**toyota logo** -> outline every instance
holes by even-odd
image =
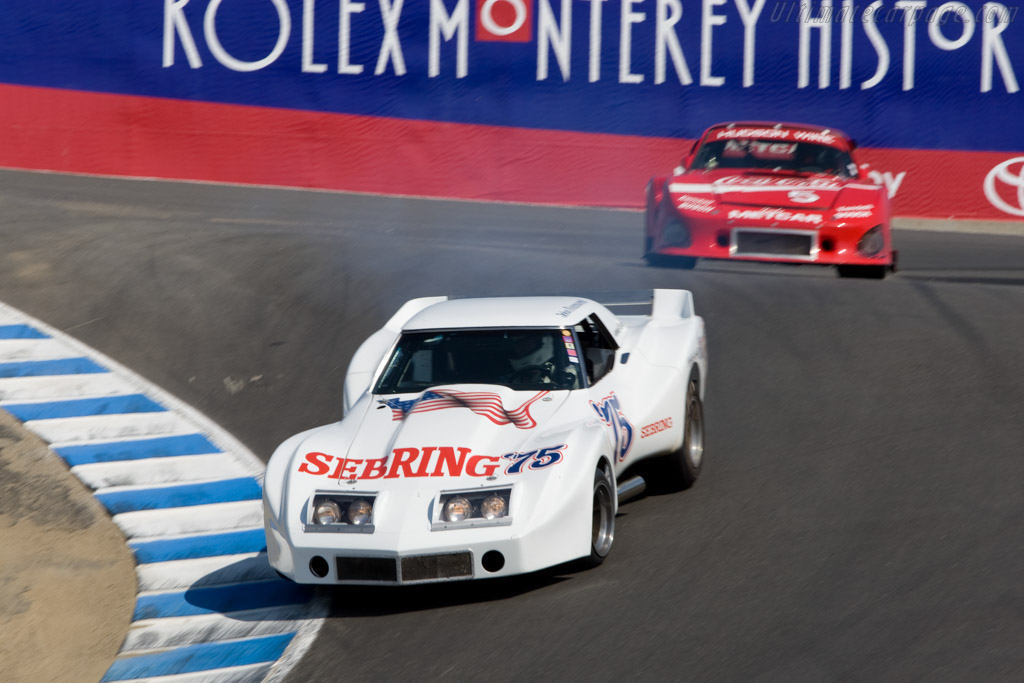
[[[984,181],[984,192],[986,197],[992,205],[1004,212],[1016,216],[1024,216],[1024,157],[1017,157],[1000,163],[989,172]],[[1015,203],[1005,200],[1006,195],[1014,195]],[[1009,192],[1000,193],[1000,189],[1003,185],[1008,186]]]

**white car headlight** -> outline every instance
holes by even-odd
[[[444,520],[452,522],[459,522],[468,519],[472,514],[472,506],[469,500],[462,496],[457,496],[449,498],[444,507]]]
[[[304,532],[315,532],[374,533],[373,512],[377,494],[356,492],[337,493],[333,492],[318,491],[310,498],[308,522],[304,524]]]
[[[359,499],[349,504],[347,511],[348,520],[351,524],[358,525],[365,524],[370,518],[372,511],[372,506],[367,501]]]
[[[333,524],[338,523],[341,518],[340,506],[333,500],[327,499],[318,502],[314,508],[313,519],[314,523],[322,525]]]
[[[510,513],[510,504],[512,488],[507,487],[442,492],[437,499],[439,509],[431,528],[435,530],[503,525],[509,525],[513,522]]]
[[[507,503],[506,499],[498,495],[490,495],[481,502],[480,509],[481,517],[490,520],[500,518],[505,516],[507,512]]]

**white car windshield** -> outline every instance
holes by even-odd
[[[435,386],[453,384],[483,384],[502,385],[515,390],[569,390],[582,388],[577,352],[570,331],[557,329],[516,329],[503,330],[450,330],[404,333],[396,345],[374,390],[375,394],[387,394],[420,392]]]

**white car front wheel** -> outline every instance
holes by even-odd
[[[614,540],[615,522],[615,492],[609,472],[599,464],[595,472],[592,502],[591,550],[587,565],[596,566],[602,563],[610,551]]]

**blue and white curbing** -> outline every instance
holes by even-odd
[[[131,625],[118,656],[101,682],[219,683],[278,683],[311,645],[327,613],[327,598],[316,598],[311,590],[279,578],[267,563],[262,525],[261,488],[264,466],[248,449],[203,415],[111,359],[38,320],[0,302],[0,406],[45,440],[106,508],[124,534],[135,556],[138,594]]]

